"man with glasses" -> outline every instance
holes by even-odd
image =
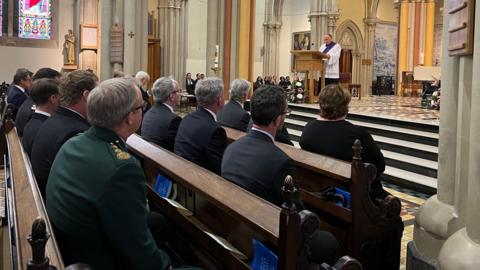
[[[52,166],[47,189],[47,210],[60,246],[63,258],[66,265],[78,262],[86,263],[94,269],[156,269],[161,270],[170,269],[171,265],[170,259],[166,253],[158,247],[148,223],[150,218],[146,206],[145,175],[138,162],[128,151],[125,142],[130,135],[137,131],[141,123],[143,102],[140,90],[133,79],[115,78],[103,82],[88,95],[88,118],[92,126],[84,133],[69,140],[60,150]]]
[[[163,77],[155,81],[152,90],[155,104],[144,116],[141,129],[141,135],[147,140],[157,144],[162,147],[170,151],[173,151],[177,131],[181,121],[181,118],[174,113],[174,108],[180,104],[180,92],[181,90],[177,81],[167,77]]]
[[[295,168],[293,160],[279,148],[274,143],[274,139],[278,129],[282,127],[286,116],[288,113],[287,101],[281,87],[270,85],[266,85],[256,90],[251,99],[251,115],[253,122],[253,126],[247,135],[229,145],[226,150],[223,157],[221,171],[224,178],[238,185],[264,199],[279,206],[284,202],[281,189],[284,180],[287,175],[295,176]]]
[[[28,91],[32,84],[32,77],[30,77],[34,74],[25,68],[18,68],[14,76],[12,85],[10,87],[7,92],[7,103],[13,105],[14,108],[12,117],[15,120],[17,112],[20,107],[27,98],[28,96]]]

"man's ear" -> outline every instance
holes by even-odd
[[[86,103],[88,96],[90,92],[89,90],[84,90],[82,93],[82,100],[83,98]]]
[[[129,112],[125,118],[124,121],[127,121],[125,122],[129,125],[133,125],[134,121],[133,114],[133,112]]]

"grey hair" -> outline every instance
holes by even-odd
[[[223,82],[220,78],[214,77],[208,77],[202,80],[201,80],[196,84],[195,93],[198,105],[204,107],[209,107],[215,104],[215,103],[220,96],[223,95],[224,86]]]
[[[112,130],[120,125],[127,114],[135,109],[137,101],[137,91],[140,91],[133,78],[112,78],[101,83],[89,93],[87,101],[87,116],[91,124],[97,126],[106,128]]]
[[[244,102],[245,101],[247,92],[250,90],[250,84],[247,80],[241,79],[236,79],[230,83],[230,99],[236,101],[240,102]]]
[[[135,76],[136,79],[141,80],[146,79],[150,80],[150,77],[148,73],[144,71],[138,71]]]
[[[176,89],[175,84],[179,84],[178,83],[170,77],[161,77],[154,82],[152,90],[155,103],[165,103],[168,99],[171,93],[172,94]]]

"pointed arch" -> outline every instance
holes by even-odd
[[[361,59],[364,52],[364,41],[362,35],[358,26],[351,20],[346,20],[340,24],[336,31],[337,41],[343,49],[347,49],[352,51],[353,60],[352,63],[352,72],[351,76],[352,80],[352,83],[360,83],[361,77]]]

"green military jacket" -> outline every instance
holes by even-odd
[[[95,269],[103,270],[114,269],[167,269],[170,264],[170,259],[156,244],[147,225],[146,191],[144,174],[137,160],[128,153],[124,141],[114,132],[103,128],[92,126],[88,131],[71,139],[64,144],[57,155],[54,162],[48,179],[46,197],[47,211],[55,232],[66,265],[73,263],[87,263]]]

